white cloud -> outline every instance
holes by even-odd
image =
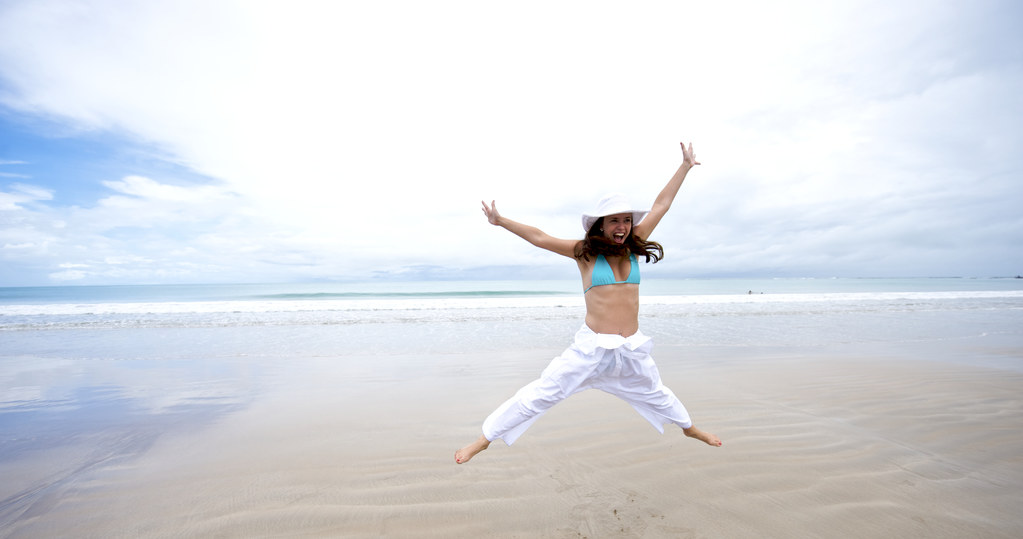
[[[213,186],[202,186],[191,188],[181,186],[162,184],[149,178],[137,176],[129,176],[119,181],[106,181],[102,182],[106,187],[124,194],[142,198],[179,203],[189,203],[198,202],[211,197],[218,197],[222,194]]]
[[[56,282],[80,281],[88,277],[89,273],[78,270],[64,270],[66,271],[53,272],[48,274],[48,277],[52,280]]]
[[[0,211],[8,211],[24,209],[24,205],[31,203],[53,199],[53,194],[51,190],[37,186],[22,184],[14,184],[9,186],[7,192],[0,191]]]
[[[35,244],[27,242],[25,243],[14,244],[10,243],[5,243],[3,246],[4,249],[18,250],[35,248]]]
[[[470,2],[347,3],[306,1],[293,3],[50,1],[0,6],[0,101],[15,109],[63,119],[76,129],[123,132],[217,182],[200,186],[129,175],[102,183],[110,190],[92,207],[39,211],[34,228],[20,228],[29,243],[105,256],[139,256],[137,279],[261,278],[347,276],[419,266],[556,265],[562,262],[484,224],[478,200],[497,199],[505,214],[563,236],[579,235],[576,215],[607,191],[630,191],[636,200],[652,200],[680,160],[675,141],[693,139],[703,166],[695,170],[656,237],[670,248],[662,270],[682,273],[773,272],[845,274],[921,274],[940,264],[953,274],[1018,273],[1023,228],[1008,200],[1019,200],[1021,61],[1018,9],[1012,2],[703,3],[518,3],[514,8]],[[0,209],[19,209],[47,198],[0,192]]]

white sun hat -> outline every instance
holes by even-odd
[[[632,213],[633,219],[633,226],[639,223],[650,210],[638,210],[634,208],[625,195],[616,193],[604,196],[598,203],[595,211],[589,214],[585,213],[582,216],[582,223],[584,230],[588,232],[595,222],[601,217],[623,213]]]

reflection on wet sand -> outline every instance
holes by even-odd
[[[46,377],[48,385],[7,385],[0,403],[0,474],[4,479],[0,484],[0,530],[16,521],[45,513],[67,488],[88,472],[117,465],[144,454],[161,436],[200,428],[225,415],[243,408],[254,396],[237,387],[237,378],[224,377],[218,380],[187,379],[179,373],[167,377],[168,364],[153,362],[143,366],[121,362],[102,362],[97,372],[77,366],[69,370],[67,362],[55,361],[47,368],[47,361],[37,358],[33,361],[23,359],[6,363],[4,377],[8,384]],[[111,377],[125,383],[134,378],[132,385],[74,385]],[[32,366],[18,374],[17,363]]]

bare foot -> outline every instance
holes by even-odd
[[[694,426],[687,429],[683,429],[684,434],[688,437],[703,441],[709,445],[717,447],[720,447],[722,444],[721,440],[716,436],[701,430]]]
[[[458,464],[462,464],[467,462],[480,452],[486,449],[490,445],[490,441],[485,438],[482,434],[477,440],[455,452],[455,462]]]

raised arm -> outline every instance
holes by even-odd
[[[650,211],[640,223],[634,227],[633,233],[643,239],[647,239],[670,207],[690,169],[700,164],[695,158],[691,142],[688,147],[682,142],[683,162],[667,184],[658,195]]]
[[[482,208],[490,223],[496,226],[500,226],[506,229],[536,246],[570,258],[574,258],[575,247],[579,240],[560,239],[551,236],[536,227],[523,224],[501,216],[496,208],[496,203],[492,201],[490,207],[483,201]]]

